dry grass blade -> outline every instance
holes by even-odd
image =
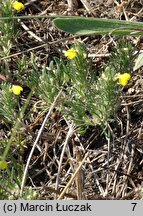
[[[77,198],[78,200],[82,200],[83,198],[83,174],[82,169],[80,169],[76,177],[76,181],[75,179],[77,190]],[[76,161],[76,165],[75,167],[76,169],[82,160],[82,156],[81,153],[80,148],[76,147],[75,149]]]
[[[44,41],[30,30],[24,23],[25,22],[21,22],[21,25],[26,32],[35,39],[40,42],[44,42]]]
[[[89,153],[87,152],[84,157],[83,159],[76,170],[72,177],[67,184],[61,193],[57,200],[58,200],[62,199],[65,194],[67,190],[70,186],[76,177],[81,168],[87,157]]]
[[[56,190],[58,190],[58,186],[60,174],[60,172],[62,168],[61,165],[62,167],[62,163],[65,151],[67,145],[70,137],[72,136],[74,131],[74,127],[73,123],[72,123],[69,128],[69,130],[67,134],[66,139],[63,146],[62,152],[60,158],[58,171],[56,180],[55,189]]]
[[[21,185],[20,196],[22,196],[23,191],[25,183],[28,170],[28,169],[30,162],[32,156],[35,148],[39,140],[43,130],[48,118],[49,118],[50,115],[58,99],[61,95],[62,91],[62,88],[61,90],[56,97],[49,110],[42,124],[37,136],[32,148],[27,161],[23,176]]]
[[[92,12],[92,6],[91,8],[90,3],[86,0],[80,0],[89,14],[90,13]]]

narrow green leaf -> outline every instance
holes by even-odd
[[[73,17],[70,17],[66,18],[56,18],[54,21],[55,26],[61,30],[74,34],[82,35],[95,34],[104,34],[123,35],[143,35],[143,23],[139,22],[132,22],[122,21],[109,19],[91,18]]]

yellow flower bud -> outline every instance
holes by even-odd
[[[117,76],[119,84],[123,86],[126,86],[131,78],[131,75],[128,73],[122,73],[124,74],[120,74]]]
[[[16,95],[20,95],[21,93],[22,90],[23,92],[23,88],[20,86],[16,85],[12,85],[11,91]]]
[[[0,170],[6,170],[7,168],[7,162],[5,161],[0,161]]]
[[[65,57],[67,57],[69,59],[74,59],[77,55],[77,51],[76,50],[72,48],[73,49],[70,49],[64,52],[66,53],[64,53]]]
[[[13,8],[17,11],[21,11],[20,10],[24,9],[24,7],[25,7],[23,3],[16,1],[12,4]]]

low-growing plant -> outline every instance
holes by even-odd
[[[43,64],[37,67],[36,57],[31,55],[30,61],[23,55],[20,62],[16,62],[17,70],[13,71],[14,78],[18,79],[22,85],[14,85],[6,80],[1,84],[0,95],[0,115],[2,124],[8,128],[9,132],[8,136],[0,141],[0,149],[1,153],[0,162],[0,178],[1,182],[0,189],[0,199],[36,199],[39,195],[29,187],[25,188],[22,198],[19,193],[21,185],[23,170],[23,166],[19,157],[17,162],[12,154],[11,146],[14,145],[20,149],[22,146],[22,139],[18,140],[21,128],[27,115],[26,111],[29,106],[32,96],[42,99],[46,103],[40,107],[47,111],[60,91],[62,91],[55,106],[66,119],[73,122],[80,133],[84,133],[90,125],[96,126],[99,125],[107,135],[106,131],[110,122],[114,121],[115,116],[120,104],[119,96],[121,88],[127,85],[131,77],[131,72],[134,66],[130,63],[134,58],[134,50],[130,43],[122,42],[113,51],[108,63],[98,71],[95,71],[91,60],[88,55],[85,45],[82,43],[77,43],[72,46],[59,58],[55,58],[50,62],[48,66]],[[131,23],[109,20],[77,18],[59,18],[54,20],[55,25],[59,28],[65,31],[82,35],[91,33],[96,34],[135,35],[142,35],[142,23]],[[9,55],[16,33],[14,28],[18,18],[13,19],[18,10],[25,7],[21,4],[13,6],[13,1],[9,0],[3,1],[1,1],[2,13],[2,17],[9,19],[0,20],[1,33],[0,42],[0,57]],[[26,99],[24,97],[24,102],[20,103],[21,94],[24,90],[23,84],[29,87],[30,92]],[[1,68],[3,72],[7,77],[11,76],[11,72],[8,61],[4,61],[5,65]],[[137,60],[133,70],[135,70],[142,66],[142,55]],[[32,109],[29,109],[29,113],[32,113]]]
[[[53,20],[54,24],[57,28],[61,30],[72,34],[83,35],[93,35],[91,34],[99,35],[99,34],[103,35],[107,34],[121,36],[127,35],[134,36],[139,35],[137,36],[142,36],[143,34],[143,23],[141,22],[124,21],[108,19],[96,18],[90,18],[80,17],[76,16],[78,17],[59,17]],[[135,70],[143,65],[143,57],[142,53],[139,53],[139,58],[138,56],[135,60],[135,65],[134,70]],[[117,56],[122,58],[120,58],[120,60],[124,59],[124,56]],[[127,52],[124,50],[126,52],[122,53],[123,55]]]
[[[105,128],[109,122],[113,120],[116,112],[119,106],[119,85],[118,81],[120,81],[123,86],[127,84],[130,78],[125,71],[130,61],[131,55],[131,49],[130,45],[126,44],[117,47],[116,58],[111,58],[107,66],[101,71],[97,75],[97,71],[93,70],[92,64],[89,58],[84,44],[80,43],[76,44],[70,49],[65,52],[65,56],[67,57],[67,60],[60,60],[56,58],[53,62],[50,63],[49,67],[44,67],[41,72],[41,76],[39,78],[39,83],[36,89],[37,95],[46,101],[49,106],[54,98],[61,89],[63,89],[63,93],[57,105],[57,107],[63,114],[66,118],[75,122],[75,124],[80,131],[84,130],[90,125],[99,125]],[[121,75],[119,80],[118,74],[126,74],[122,76]],[[126,56],[123,60],[122,58],[125,54],[126,49]],[[120,58],[120,61],[117,60]]]

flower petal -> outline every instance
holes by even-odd
[[[77,51],[76,50],[72,48],[73,49],[70,49],[64,52],[66,53],[64,53],[65,57],[67,57],[69,59],[74,59],[77,55]]]
[[[21,91],[23,91],[23,88],[22,87],[17,85],[13,85],[11,91],[12,89],[12,92],[16,95],[20,95]]]
[[[118,77],[118,81],[120,85],[125,86],[126,86],[131,78],[131,75],[128,73],[122,73],[124,74],[119,74]]]
[[[13,8],[17,11],[21,11],[19,10],[24,9],[24,7],[25,7],[23,3],[16,1],[12,4]]]
[[[1,162],[0,160],[0,170],[6,170],[7,168],[7,162],[2,160]]]

